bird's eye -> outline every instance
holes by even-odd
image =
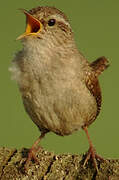
[[[50,19],[48,22],[49,27],[50,26],[54,26],[56,22],[56,20],[54,19]]]

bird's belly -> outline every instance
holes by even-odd
[[[33,121],[38,127],[41,131],[43,130],[47,131],[48,130],[60,135],[68,135],[72,133],[73,131],[78,130],[81,128],[83,124],[83,120],[80,115],[77,109],[77,112],[70,108],[65,108],[61,109],[58,105],[47,102],[45,104],[40,102],[41,103],[35,101],[34,103],[29,99],[25,97],[23,99],[25,108],[27,112],[30,116]]]
[[[82,96],[84,96],[83,92],[82,94],[78,94],[70,89],[65,90],[67,91],[62,91],[61,89],[53,92],[42,92],[41,88],[38,91],[36,87],[35,90],[32,89],[32,92],[28,91],[26,92],[28,93],[23,93],[23,100],[25,108],[28,114],[29,114],[33,121],[38,127],[41,131],[46,130],[51,131],[57,134],[62,135],[68,135],[79,129],[96,114],[97,108],[94,99],[91,98],[93,97],[87,96],[87,100]]]

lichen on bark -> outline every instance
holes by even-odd
[[[97,161],[99,170],[97,173],[95,168],[94,168],[91,160],[88,161],[88,163],[84,169],[83,164],[85,158],[85,154],[81,155],[77,155],[67,154],[56,155],[52,152],[48,152],[43,149],[39,149],[38,155],[39,163],[33,162],[31,161],[27,172],[24,171],[24,164],[26,160],[28,153],[28,149],[22,148],[24,149],[19,150],[6,148],[0,148],[0,179],[3,180],[56,180],[119,180],[119,159],[115,160],[111,159],[106,160],[105,162]]]

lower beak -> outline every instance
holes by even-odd
[[[17,38],[17,40],[19,40],[25,38],[27,36],[33,35],[34,36],[39,36],[39,34],[42,28],[42,23],[34,17],[32,16],[34,15],[29,14],[27,11],[22,9],[22,11],[26,16],[26,22],[27,24],[25,33],[24,33]]]

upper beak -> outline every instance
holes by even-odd
[[[38,35],[42,28],[42,23],[30,14],[25,10],[23,8],[22,11],[26,16],[26,22],[27,24],[25,33],[24,33],[17,38],[17,40],[23,39],[23,38],[27,36],[32,35],[38,36]]]

